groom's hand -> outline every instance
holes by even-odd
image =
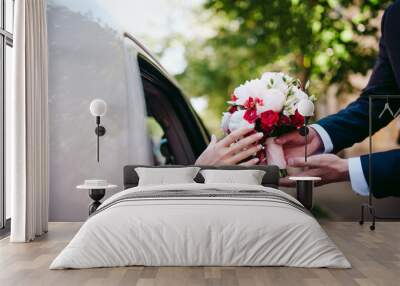
[[[251,134],[255,130],[252,128],[243,128],[235,131],[219,141],[217,139],[213,134],[210,143],[207,147],[195,162],[196,165],[234,165],[238,164],[243,165],[254,165],[259,162],[259,158],[253,158],[247,161],[241,162],[253,155],[262,149],[262,145],[258,144],[258,141],[263,137],[263,133],[257,133]]]
[[[305,148],[304,149],[305,140],[304,136],[301,136],[297,130],[292,132],[291,132],[281,136],[275,139],[275,143],[282,145],[284,151],[285,159],[288,160],[289,158],[298,157],[304,156],[304,152]],[[308,146],[307,147],[307,151],[308,155],[312,155],[323,152],[324,146],[322,140],[316,131],[311,127],[309,127],[309,133],[307,137]]]
[[[317,186],[336,182],[347,181],[349,180],[348,159],[343,159],[333,154],[322,154],[320,155],[315,155],[308,158],[307,162],[305,162],[304,157],[289,158],[288,162],[288,166],[293,167],[301,167],[308,168],[300,173],[296,174],[296,177],[321,177],[321,181],[317,181],[316,184]],[[280,179],[280,185],[285,186],[294,186],[295,182],[291,181],[287,177]]]

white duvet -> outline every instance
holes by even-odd
[[[175,185],[136,187],[119,193],[106,200],[99,208],[99,212],[87,220],[72,240],[51,264],[49,269],[105,267],[136,265],[155,266],[281,266],[349,268],[350,264],[313,217],[306,211],[299,207],[300,203],[290,196],[276,189],[253,185],[211,184],[181,184]],[[127,200],[121,198],[147,191],[158,191],[163,192],[168,190],[193,191],[205,192],[209,190],[218,191],[263,191],[279,200],[248,197],[196,197],[146,198]]]

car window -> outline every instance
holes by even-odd
[[[168,145],[169,143],[165,133],[159,122],[152,116],[147,116],[147,128],[149,136],[151,146],[153,154],[153,160],[155,165],[159,165],[174,164],[175,160],[173,154],[172,154]]]
[[[173,80],[169,78],[156,66],[143,56],[139,54],[138,59],[147,112],[147,121],[149,137],[152,143],[154,162],[156,164],[182,164],[180,165],[192,164],[207,145],[207,133],[194,111],[178,87],[174,84]]]

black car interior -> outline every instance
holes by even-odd
[[[143,56],[139,54],[138,59],[142,82],[144,90],[147,110],[149,136],[153,145],[154,165],[173,164],[193,164],[197,158],[206,147],[208,143],[208,134],[197,115],[188,103],[179,89],[159,69]]]

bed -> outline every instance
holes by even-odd
[[[266,172],[260,185],[204,183],[201,174],[197,175],[194,183],[144,186],[138,186],[138,176],[134,169],[138,166],[127,166],[124,170],[125,190],[107,199],[99,208],[84,224],[72,240],[50,265],[50,269],[112,267],[136,265],[153,266],[276,266],[350,268],[350,263],[327,235],[307,209],[293,197],[277,189],[279,174],[277,168],[270,166],[255,167]],[[229,166],[220,168],[240,170],[240,167]]]

